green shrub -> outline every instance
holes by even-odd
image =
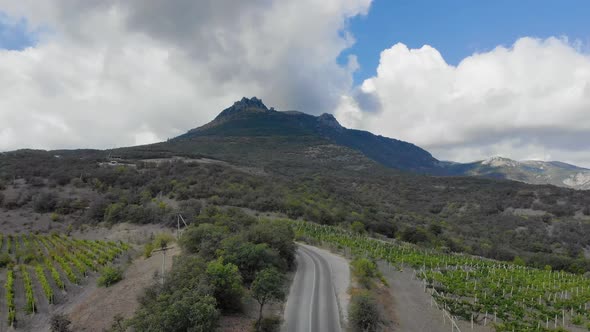
[[[121,268],[112,266],[107,266],[102,270],[100,278],[99,277],[97,282],[99,286],[108,287],[114,284],[123,279],[123,272]]]
[[[151,257],[152,252],[154,249],[154,247],[153,242],[149,242],[144,245],[144,254],[145,258],[147,258]]]
[[[57,198],[54,193],[46,192],[42,192],[33,197],[33,207],[34,211],[40,213],[44,213],[52,211],[56,207],[57,203]]]
[[[153,242],[153,245],[154,249],[161,249],[165,248],[171,243],[174,241],[174,237],[171,234],[167,233],[161,233],[157,234]]]
[[[372,280],[377,277],[380,277],[380,274],[375,263],[371,260],[366,258],[357,258],[351,262],[352,267],[354,276],[356,276],[361,284],[366,288],[370,288],[372,285]]]
[[[1,255],[0,253],[0,268],[6,267],[7,266],[14,263],[10,255],[6,253],[2,253]]]
[[[351,324],[352,331],[372,332],[377,330],[380,320],[379,310],[375,300],[368,292],[364,291],[352,296],[349,312],[350,325]]]
[[[356,221],[352,223],[350,227],[352,232],[360,234],[362,234],[366,232],[364,224],[358,221]]]

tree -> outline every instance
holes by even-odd
[[[284,288],[284,275],[274,268],[268,268],[257,273],[256,277],[251,286],[252,297],[260,304],[259,313],[259,317],[256,326],[259,327],[262,317],[262,311],[265,304],[275,301],[283,301],[286,295]]]
[[[196,290],[182,289],[178,289],[169,293],[158,293],[157,291],[149,290],[140,301],[141,305],[137,312],[135,317],[131,322],[131,326],[137,331],[170,332],[183,332],[187,331],[202,332],[214,331],[219,317],[219,313],[216,308],[216,301],[212,296],[204,294]]]
[[[215,252],[219,247],[221,242],[227,235],[227,229],[216,225],[204,223],[197,226],[191,225],[184,231],[180,240],[180,244],[183,249],[189,253],[199,253],[204,258],[208,260],[215,258]]]
[[[225,261],[237,265],[243,278],[246,283],[251,283],[254,279],[257,272],[269,267],[275,267],[279,269],[286,269],[286,265],[280,257],[277,251],[271,248],[265,243],[256,244],[249,242],[244,242],[243,236],[233,236],[222,241],[222,248],[220,251]]]
[[[157,283],[147,288],[139,299],[140,306],[137,310],[134,318],[129,322],[131,327],[136,331],[169,332],[207,332],[215,330],[219,316],[219,312],[216,307],[216,299],[211,295],[212,291],[205,274],[206,265],[201,257],[189,255],[181,255],[174,261],[173,266],[164,284]]]
[[[294,262],[296,248],[293,241],[295,236],[294,232],[289,223],[282,220],[263,220],[250,228],[248,235],[248,240],[254,243],[267,243],[272,248],[278,251],[282,259],[284,259],[288,267],[292,267]]]
[[[51,331],[52,332],[70,332],[71,330],[70,328],[71,322],[67,316],[63,314],[56,314],[51,317],[50,323]]]
[[[231,263],[224,264],[223,258],[221,257],[216,260],[211,262],[207,265],[206,274],[208,280],[213,290],[213,294],[220,308],[225,311],[237,311],[240,307],[243,294],[242,279],[237,266]]]

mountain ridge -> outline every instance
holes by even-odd
[[[258,97],[248,98],[244,97],[219,113],[211,122],[188,131],[184,134],[172,139],[172,142],[187,142],[196,139],[209,139],[209,143],[215,137],[227,139],[248,138],[264,139],[267,146],[272,145],[273,139],[281,137],[291,141],[301,141],[303,145],[310,140],[319,140],[314,144],[335,144],[359,152],[367,158],[389,168],[438,176],[472,176],[519,181],[531,184],[549,184],[568,188],[590,190],[590,170],[563,162],[555,161],[546,162],[538,161],[518,161],[500,156],[496,156],[474,162],[460,163],[449,161],[441,161],[432,156],[428,151],[412,143],[373,134],[367,131],[346,128],[340,124],[332,114],[326,113],[317,116],[294,110],[282,111],[267,107]],[[245,145],[244,149],[252,148]]]
[[[461,165],[464,170],[465,175],[493,177],[503,176],[506,179],[518,181],[533,184],[550,184],[558,186],[581,190],[590,190],[590,169],[558,161],[550,161],[528,160],[518,161],[503,157],[496,156],[487,159]]]
[[[427,151],[411,143],[376,135],[366,131],[344,128],[332,114],[327,113],[317,116],[297,111],[282,112],[268,107],[257,97],[244,98],[225,109],[212,121],[202,126],[190,130],[186,133],[175,138],[171,141],[184,141],[199,137],[243,137],[252,136],[256,137],[281,136],[293,137],[298,136],[304,136],[315,137],[359,151],[369,158],[391,168],[424,173],[436,172],[438,161]]]

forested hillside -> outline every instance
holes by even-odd
[[[11,211],[29,210],[39,214],[55,213],[59,219],[83,223],[115,223],[126,221],[137,223],[172,222],[176,213],[182,213],[190,223],[196,223],[203,207],[232,206],[325,224],[337,224],[363,232],[373,232],[444,250],[465,252],[506,260],[513,260],[518,256],[537,266],[549,265],[570,270],[587,270],[589,265],[583,254],[590,243],[590,193],[549,186],[536,186],[515,182],[463,177],[434,177],[401,172],[385,168],[344,147],[328,145],[308,146],[301,141],[285,140],[285,146],[267,138],[267,144],[274,146],[272,158],[258,153],[260,148],[256,145],[249,150],[255,154],[241,164],[230,158],[230,162],[199,158],[206,153],[184,154],[185,158],[165,159],[179,152],[142,148],[117,151],[129,159],[108,163],[106,157],[114,152],[92,151],[20,151],[2,154],[0,158],[1,196],[2,208]],[[77,188],[78,197],[63,197],[60,193],[65,188]],[[243,152],[251,142],[239,142],[228,147]],[[215,144],[206,147],[196,146],[195,150],[203,151]]]

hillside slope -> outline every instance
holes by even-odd
[[[223,111],[211,122],[201,127],[193,129],[169,142],[172,145],[181,145],[189,141],[197,141],[214,137],[221,139],[234,138],[252,139],[271,138],[276,141],[277,145],[281,145],[281,138],[294,142],[306,140],[305,143],[336,144],[359,152],[368,158],[388,167],[419,172],[427,172],[437,168],[438,161],[428,152],[410,143],[398,140],[375,135],[365,131],[353,130],[342,127],[332,115],[326,113],[318,117],[296,111],[280,112],[273,109],[269,109],[258,99],[254,97],[250,99],[244,98]],[[248,144],[245,149],[255,148]]]
[[[581,190],[590,190],[590,170],[561,162],[553,161],[546,162],[542,161],[517,161],[506,158],[498,157],[493,157],[485,160],[467,164],[455,165],[451,167],[455,169],[457,174],[508,179],[533,184],[547,184]]]

